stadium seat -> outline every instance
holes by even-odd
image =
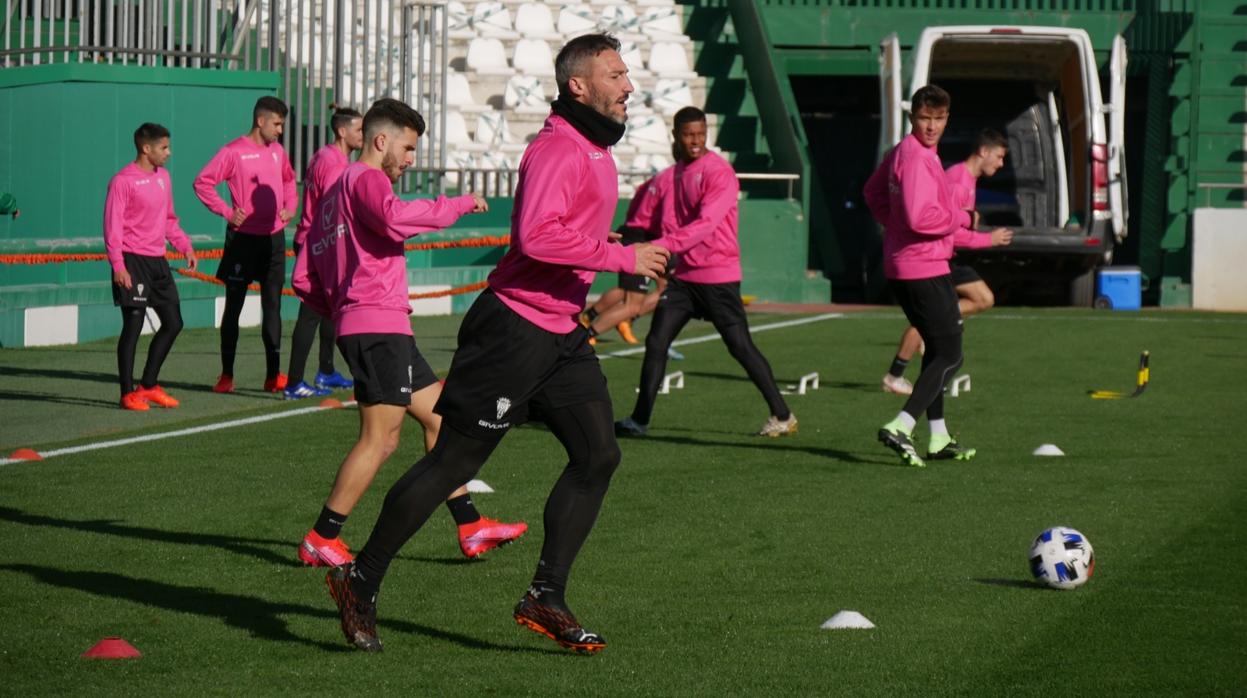
[[[446,4],[447,20],[447,35],[449,39],[456,39],[471,40],[477,36],[472,26],[472,15],[466,8],[463,3],[456,0],[451,0]]]
[[[612,4],[603,9],[598,22],[601,31],[617,35],[635,35],[640,33],[640,25],[637,13],[627,4]]]
[[[466,58],[467,67],[483,75],[511,75],[516,71],[507,64],[506,54],[502,42],[497,38],[480,37],[472,40],[469,46]]]
[[[513,59],[514,69],[523,75],[554,76],[554,58],[549,45],[546,41],[538,39],[521,39],[516,44]]]
[[[678,10],[673,6],[652,7],[644,13],[639,21],[642,32],[656,42],[667,41],[687,43],[689,39],[684,33],[681,16]]]
[[[447,81],[446,102],[449,106],[466,113],[474,113],[489,109],[489,105],[478,104],[473,97],[468,79],[465,74],[452,70],[447,72]]]
[[[474,142],[468,133],[466,123],[462,113],[454,110],[446,110],[446,142],[450,150],[480,152],[487,150],[488,146]]]
[[[462,171],[469,171],[475,168],[476,164],[472,154],[463,150],[451,149],[446,158],[446,171],[443,177],[443,185],[456,190],[459,186]]]
[[[652,108],[665,115],[672,115],[680,109],[693,104],[693,96],[689,83],[683,79],[659,79],[650,97],[650,101]]]
[[[642,174],[647,178],[652,177],[671,165],[670,157],[664,154],[658,153],[643,153],[636,156],[631,163],[631,172]]]
[[[627,103],[628,113],[629,117],[652,114],[652,109],[645,103],[648,97],[648,93],[638,89],[630,94]]]
[[[684,44],[672,42],[656,42],[651,46],[649,60],[647,65],[650,71],[662,78],[692,78],[697,77],[697,73],[690,68]]]
[[[500,111],[492,110],[480,113],[477,118],[474,143],[484,146],[486,150],[498,150],[509,153],[519,152],[523,150],[524,144],[520,143],[510,132],[504,113]]]
[[[655,115],[646,115],[629,120],[626,133],[628,143],[643,153],[660,153],[669,152],[671,143],[668,127],[662,117]]]
[[[620,55],[629,69],[630,77],[647,76],[651,73],[644,66],[644,62],[640,46],[636,41],[621,41]]]
[[[515,20],[515,30],[524,37],[532,39],[551,40],[561,40],[561,35],[556,31],[553,15],[549,7],[543,3],[535,2],[526,2],[517,9]]]
[[[480,2],[474,7],[472,25],[478,34],[483,37],[489,37],[513,39],[519,37],[512,27],[512,20],[510,11],[502,2]]]
[[[596,18],[593,12],[588,6],[576,4],[563,7],[559,13],[557,27],[557,31],[567,39],[598,31]]]
[[[516,75],[509,79],[504,90],[503,101],[505,106],[519,113],[532,114],[544,114],[550,110],[549,101],[547,97],[541,80],[537,77],[522,75]]]

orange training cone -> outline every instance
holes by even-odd
[[[43,460],[42,456],[34,450],[29,448],[19,448],[12,452],[9,457],[10,459],[37,461]]]
[[[85,658],[102,659],[120,659],[141,658],[143,654],[125,640],[119,637],[106,637],[81,655]]]
[[[326,398],[318,405],[322,408],[331,409],[338,409],[343,407],[341,401],[335,398]]]

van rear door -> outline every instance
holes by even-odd
[[[1121,242],[1127,234],[1128,218],[1125,155],[1125,136],[1124,129],[1127,53],[1124,37],[1116,35],[1113,41],[1110,62],[1110,103],[1107,107],[1109,124],[1108,143],[1109,151],[1108,156],[1109,196],[1112,227],[1117,241]]]
[[[905,104],[902,95],[902,74],[901,51],[897,34],[892,33],[880,42],[879,66],[880,80],[880,112],[881,124],[878,157],[880,161],[888,150],[901,140],[903,131],[903,111]]]

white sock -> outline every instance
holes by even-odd
[[[898,415],[896,419],[900,421],[904,426],[907,433],[912,433],[913,430],[916,424],[916,419],[905,411],[901,411]]]
[[[944,419],[938,419],[934,420],[929,420],[929,428],[932,436],[939,435],[948,435],[946,424]]]

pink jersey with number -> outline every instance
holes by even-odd
[[[316,312],[334,319],[337,336],[368,333],[386,333],[412,335],[404,242],[415,235],[447,227],[476,206],[472,196],[404,201],[394,194],[391,181],[383,171],[358,162],[348,166],[320,200],[314,223],[296,260],[292,284],[297,295]]]
[[[123,256],[125,252],[147,256],[164,256],[166,240],[178,251],[188,255],[192,250],[191,242],[181,227],[174,210],[171,181],[167,169],[158,167],[152,172],[143,171],[136,163],[130,163],[113,176],[108,185],[104,211],[104,242],[109,263],[115,272],[125,271]]]
[[[207,163],[194,180],[194,189],[198,197],[211,212],[229,221],[236,207],[246,212],[246,218],[236,229],[240,234],[269,235],[281,233],[285,226],[278,213],[283,210],[293,213],[297,205],[297,194],[294,171],[282,146],[276,142],[263,146],[257,144],[248,137],[243,136],[227,144]],[[222,181],[226,182],[232,203],[227,205],[214,188]]]
[[[304,187],[301,214],[293,240],[294,245],[302,246],[312,225],[315,209],[320,199],[350,163],[349,157],[335,144],[328,144],[317,151],[309,162],[304,179]]]

